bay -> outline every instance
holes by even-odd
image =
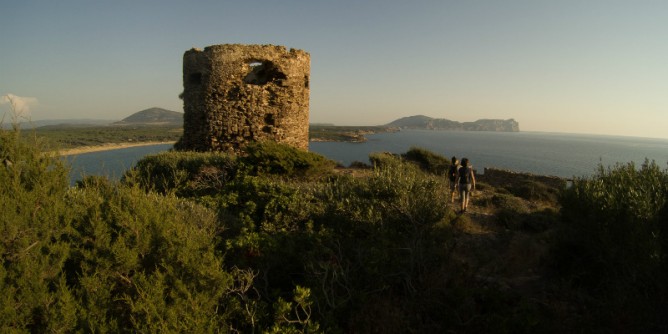
[[[105,176],[112,180],[119,180],[127,170],[133,167],[143,157],[147,155],[163,152],[172,148],[173,144],[158,144],[156,145],[142,146],[87,153],[65,156],[63,158],[71,167],[69,175],[70,179],[70,184],[74,185],[77,181],[82,179],[86,176]]]
[[[568,178],[575,176],[588,176],[594,174],[598,165],[612,166],[618,163],[634,162],[639,165],[647,159],[655,161],[664,169],[668,162],[668,139],[660,139],[595,135],[534,132],[463,132],[416,130],[405,130],[395,133],[384,133],[368,135],[365,143],[327,142],[311,142],[309,146],[310,151],[321,154],[347,167],[354,161],[369,163],[368,155],[375,152],[404,153],[412,147],[420,147],[448,157],[455,156],[459,159],[467,156],[480,174],[486,168],[497,168],[543,175],[550,175]],[[169,150],[172,144],[160,144],[160,145],[137,147],[74,155],[66,158],[73,168],[70,175],[72,184],[86,175],[99,175],[118,180],[126,170],[133,167],[143,156]]]

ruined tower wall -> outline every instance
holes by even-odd
[[[192,49],[184,53],[183,67],[184,135],[175,147],[180,150],[237,152],[251,141],[273,140],[306,150],[308,149],[310,55],[306,52],[294,49],[286,50],[284,46],[226,44],[206,47],[204,50]]]

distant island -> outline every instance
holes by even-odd
[[[417,129],[436,130],[459,131],[484,131],[507,132],[519,132],[519,123],[513,119],[504,120],[496,119],[482,119],[472,122],[459,122],[446,119],[433,118],[421,115],[417,115],[400,118],[386,125],[388,127],[393,127],[403,129]]]

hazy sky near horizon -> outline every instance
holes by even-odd
[[[518,120],[522,131],[570,132],[668,138],[668,0],[621,1],[617,0],[401,1],[304,0],[268,1],[147,1],[143,0],[97,1],[14,1],[0,0],[0,111],[7,111],[10,97],[32,120],[72,118],[121,119],[141,110],[155,106],[183,112],[182,101],[177,97],[182,91],[182,55],[188,48],[230,43],[272,44],[305,50],[311,54],[311,83],[310,122],[343,125],[382,125],[404,116],[421,115],[464,122],[485,118]]]

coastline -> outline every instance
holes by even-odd
[[[121,143],[107,143],[99,145],[89,146],[84,146],[78,147],[57,151],[59,156],[67,156],[88,153],[104,151],[120,149],[135,147],[156,145],[165,144],[173,144],[177,141],[152,141],[150,142]]]

